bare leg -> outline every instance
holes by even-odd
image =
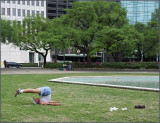
[[[23,89],[23,93],[33,93],[40,94],[41,93],[40,88],[33,89],[29,88],[27,89]]]

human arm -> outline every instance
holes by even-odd
[[[61,103],[52,103],[54,102],[47,103],[43,101],[40,101],[40,105],[52,105],[57,106],[61,106]]]
[[[56,101],[52,100],[48,103],[61,103],[61,101]]]

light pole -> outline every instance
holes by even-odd
[[[78,48],[77,52],[78,56],[80,54],[80,50]],[[79,57],[78,58],[78,62],[80,62]]]
[[[104,62],[104,54],[103,49],[100,49],[101,57],[101,62]]]
[[[157,55],[156,62],[158,62],[159,61],[158,54],[157,52],[156,57]]]
[[[143,44],[142,46],[141,57],[141,62],[143,62]]]

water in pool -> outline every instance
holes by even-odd
[[[116,85],[131,86],[138,87],[153,88],[157,88],[158,90],[159,86],[159,77],[157,76],[104,76],[106,77],[100,76],[95,77],[91,76],[93,77],[71,77],[60,79],[65,82],[65,81],[70,82],[88,83],[107,84]]]

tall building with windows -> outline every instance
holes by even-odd
[[[1,18],[3,19],[12,20],[16,20],[20,23],[21,23],[25,16],[29,14],[30,15],[40,14],[45,17],[46,17],[46,1],[44,0],[41,1],[37,0],[33,1],[35,0],[1,0]],[[1,67],[3,67],[3,61],[5,60],[9,62],[29,63],[38,63],[42,61],[43,61],[43,57],[40,55],[34,52],[28,51],[24,51],[19,49],[19,47],[17,47],[11,44],[8,45],[1,43]],[[48,54],[47,59],[47,61],[50,61],[50,54]]]
[[[153,13],[155,9],[159,7],[159,0],[121,0],[121,5],[124,9],[125,7],[127,11],[127,17],[129,21],[130,24],[135,24],[135,22],[141,22],[145,24],[149,21],[150,21],[152,14]]]
[[[47,11],[46,9],[47,13],[47,17],[50,19],[52,19],[56,17],[60,17],[61,15],[66,14],[66,13],[65,9],[70,8],[72,7],[71,3],[75,1],[78,1],[76,0],[48,0],[47,3]]]
[[[61,15],[66,14],[66,13],[65,9],[69,9],[67,8],[71,9],[72,7],[72,3],[76,1],[81,1],[79,2],[84,1],[97,1],[95,0],[48,0],[47,3],[47,8],[46,13],[47,11],[47,17],[50,19],[52,19],[56,17],[60,17]],[[120,2],[120,0],[96,0],[99,1],[109,1]]]

